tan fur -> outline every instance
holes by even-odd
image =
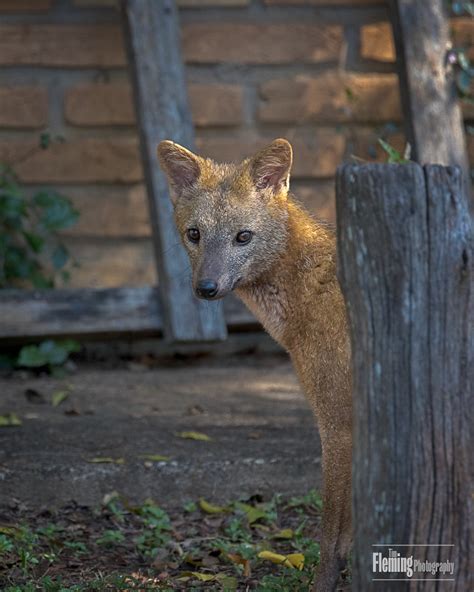
[[[169,141],[161,143],[158,152],[162,167],[168,175],[175,205],[176,223],[191,259],[194,284],[204,277],[218,280],[220,298],[233,289],[269,332],[289,353],[304,391],[316,418],[322,442],[323,488],[323,537],[321,543],[321,562],[315,587],[318,592],[329,592],[333,590],[351,545],[351,434],[352,418],[350,364],[350,352],[344,303],[336,277],[336,246],[334,232],[325,224],[315,220],[300,208],[287,192],[292,157],[291,148],[286,140],[276,140],[267,148],[239,165],[223,165],[195,156]],[[189,184],[189,176],[183,181],[173,164],[183,159],[192,158],[186,169],[200,170]],[[255,236],[246,248],[232,242],[234,235],[242,229],[252,230]],[[191,245],[186,239],[186,228],[198,227],[201,233],[200,245]]]

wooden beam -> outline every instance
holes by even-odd
[[[467,192],[470,193],[470,170],[467,156],[462,115],[455,85],[453,68],[447,61],[447,53],[451,46],[448,17],[445,0],[391,0],[390,5],[397,56],[401,95],[407,137],[412,149],[412,159],[422,164],[458,165],[462,168],[465,179]]]
[[[123,0],[123,10],[130,65],[134,81],[134,90],[137,116],[151,217],[155,255],[160,281],[160,294],[163,310],[164,331],[167,338],[175,342],[223,340],[227,335],[221,304],[217,302],[211,304],[198,301],[192,293],[191,282],[183,284],[183,277],[190,275],[188,258],[182,246],[174,224],[172,206],[169,197],[167,182],[157,163],[156,147],[162,139],[171,139],[189,148],[194,149],[194,133],[187,96],[185,79],[180,47],[180,31],[177,9],[173,0]]]
[[[340,280],[347,305],[353,352],[354,423],[353,468],[354,551],[352,583],[354,592],[369,592],[383,589],[428,591],[448,588],[460,592],[470,589],[469,580],[472,574],[472,518],[473,514],[472,481],[472,445],[474,365],[474,238],[459,167],[404,165],[348,165],[339,169],[337,177],[337,210]],[[387,557],[390,548],[404,557],[411,556],[422,561],[454,561],[454,575],[413,573],[413,581],[392,583],[373,581],[377,578],[404,578],[404,574],[390,574],[373,568],[374,552]],[[424,578],[454,578],[453,582],[420,581]]]
[[[2,315],[0,326],[0,339],[3,343],[15,341],[27,341],[31,339],[65,336],[81,338],[90,337],[101,339],[122,336],[141,337],[148,336],[163,336],[163,317],[157,288],[149,287],[132,288],[90,289],[65,289],[36,291],[16,290],[0,290],[0,308]],[[261,327],[257,321],[237,298],[231,296],[225,299],[224,307],[229,326],[233,330],[248,330]]]

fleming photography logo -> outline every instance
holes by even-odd
[[[373,581],[410,581],[414,580],[423,581],[454,581],[454,574],[455,566],[453,561],[450,561],[448,557],[444,560],[440,561],[430,561],[416,556],[418,551],[420,556],[423,548],[430,547],[443,547],[447,555],[454,545],[413,545],[375,544],[372,553],[372,570],[374,574]],[[403,547],[409,548],[404,553]],[[377,547],[381,547],[381,550],[376,550]]]

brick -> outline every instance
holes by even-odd
[[[363,58],[385,62],[394,62],[396,58],[392,29],[390,23],[382,22],[384,23],[366,24],[361,29],[361,54]],[[451,21],[452,39],[454,47],[463,47],[467,49],[470,57],[474,59],[474,19],[470,18],[453,18]]]
[[[189,95],[194,124],[198,127],[215,126],[228,126],[237,125],[242,121],[243,99],[243,92],[242,88],[236,85],[222,84],[191,84],[189,87]]]
[[[51,9],[52,5],[52,0],[0,0],[0,13],[8,13],[31,12],[37,13],[40,12],[45,12]]]
[[[451,22],[453,41],[454,47],[460,47],[466,49],[470,59],[474,59],[474,18],[452,18]]]
[[[0,28],[0,65],[30,65],[54,67],[122,67],[126,65],[126,61],[121,30],[118,25],[83,25],[61,24],[54,25],[48,24],[2,24]]]
[[[295,6],[346,6],[350,7],[357,6],[378,5],[382,5],[386,3],[386,0],[265,0],[265,4],[270,5]]]
[[[264,83],[260,86],[260,94],[259,119],[266,123],[344,122],[381,122],[389,120],[397,121],[401,119],[401,111],[397,76],[393,74],[354,75],[348,74],[326,73],[315,78],[303,76],[291,79],[275,80]]]
[[[384,62],[394,62],[396,58],[396,54],[393,36],[392,28],[389,23],[377,23],[373,24],[368,24],[361,27],[361,54],[362,58]]]
[[[336,219],[335,202],[335,183],[333,179],[332,181],[315,181],[311,184],[291,183],[291,190],[297,201],[303,205],[307,211],[318,218],[334,223]]]
[[[12,164],[17,172],[21,180],[27,183],[87,183],[91,182],[104,183],[130,183],[141,181],[143,176],[138,146],[136,138],[86,138],[63,143],[53,143],[47,150],[37,149],[37,141],[11,141],[3,140],[0,144],[0,161]]]
[[[74,188],[67,187],[61,192],[71,199],[80,214],[77,224],[66,230],[64,234],[69,236],[84,237],[123,238],[123,237],[148,238],[151,234],[149,213],[145,188],[143,183],[131,186],[126,186]]]
[[[136,122],[131,88],[128,83],[86,83],[67,89],[65,96],[65,116],[67,122],[77,126],[112,125],[132,125]]]
[[[135,116],[131,88],[128,83],[88,83],[73,87],[67,90],[65,98],[65,113],[66,119],[69,123],[80,126],[125,125],[135,125]],[[194,123],[197,127],[210,126],[229,126],[239,124],[242,118],[242,88],[236,85],[218,84],[191,84],[188,88]]]
[[[65,242],[71,253],[80,264],[78,268],[72,269],[71,280],[67,287],[76,288],[85,287],[90,288],[110,288],[122,286],[150,285],[157,284],[152,245],[150,240],[116,240],[112,239],[102,240],[85,240],[70,238]]]
[[[333,176],[338,165],[344,156],[345,142],[345,137],[331,128],[321,129],[308,136],[301,136],[293,138],[291,133],[288,138],[293,145],[294,155],[293,177],[323,178]],[[231,162],[240,161],[250,156],[272,141],[274,137],[265,138],[252,136],[240,137],[230,137],[216,138],[198,137],[196,142],[199,153],[203,155],[214,159],[220,162]]]
[[[0,126],[10,128],[39,128],[47,126],[48,120],[48,95],[46,89],[41,87],[19,86],[13,87],[0,87]]]
[[[312,63],[338,60],[343,44],[343,31],[341,26],[337,25],[322,26],[310,24],[298,24],[292,23],[276,24],[230,23],[215,22],[217,23],[193,23],[184,27],[183,40],[183,50],[186,61],[192,63],[217,63],[224,62],[250,64],[286,64],[295,62]]]

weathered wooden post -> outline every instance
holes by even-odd
[[[466,591],[474,589],[473,497],[474,315],[473,230],[462,185],[462,174],[458,167],[410,165],[344,165],[337,174],[337,212],[340,279],[347,305],[353,352],[354,397],[353,503],[354,537],[353,590],[363,592],[374,590]],[[411,558],[424,562],[454,562],[454,573],[417,571],[418,564],[412,565],[413,575],[400,558]]]
[[[413,160],[422,164],[458,165],[463,169],[466,193],[471,194],[470,179],[470,171],[467,154],[461,108],[454,79],[455,71],[447,55],[452,46],[450,35],[450,24],[448,16],[448,2],[444,0],[390,0],[390,12],[396,48],[401,97],[404,115],[405,131],[412,150],[411,156]]]
[[[167,182],[157,163],[156,147],[161,140],[171,139],[191,149],[194,145],[194,131],[188,102],[183,62],[181,57],[178,12],[174,0],[123,0],[124,22],[131,69],[134,81],[135,100],[150,210],[154,244],[163,314],[165,336],[172,341],[204,341],[225,339],[226,332],[221,303],[200,302],[193,296],[189,278],[189,263],[175,228]]]

